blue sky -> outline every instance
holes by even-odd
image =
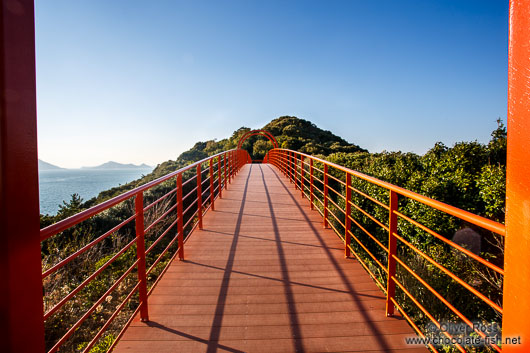
[[[56,0],[36,2],[36,31],[39,155],[41,159],[65,167],[95,165],[110,160],[126,163],[147,163],[153,165],[176,157],[199,140],[223,139],[242,126],[258,128],[280,115],[292,115],[309,120],[373,152],[398,150],[424,153],[439,140],[450,146],[457,141],[488,141],[497,117],[506,118],[508,0],[476,1],[459,0],[341,1],[219,1]]]

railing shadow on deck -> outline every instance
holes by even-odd
[[[252,170],[252,164],[245,183],[239,211],[238,217],[236,222],[227,262],[224,268],[224,274],[217,302],[213,321],[209,337],[207,349],[208,353],[216,352],[221,330],[221,324],[225,307],[226,300],[229,287],[230,277],[233,270],[234,260],[235,256],[240,233],[243,216],[243,211],[245,206],[249,182]]]
[[[307,215],[305,210],[300,206],[299,201],[295,199],[283,181],[273,169],[274,175],[282,186],[287,194],[288,194],[304,218],[311,229],[313,234],[318,240],[322,246],[329,260],[340,277],[342,282],[347,288],[347,293],[351,296],[352,300],[360,309],[359,311],[372,332],[377,339],[376,342],[383,351],[390,350],[390,346],[386,341],[383,334],[372,321],[367,313],[369,312],[368,308],[364,305],[362,300],[359,299],[360,295],[355,290],[347,279],[343,269],[339,265],[336,259],[332,254],[329,248],[325,244],[320,234],[312,223]],[[272,203],[270,203],[271,211],[272,209]],[[264,186],[265,185],[265,181],[263,177]]]

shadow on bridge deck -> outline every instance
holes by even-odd
[[[389,318],[385,317],[385,297],[355,259],[344,259],[343,243],[330,229],[323,229],[319,213],[309,210],[309,204],[276,169],[266,164],[246,164],[216,203],[216,211],[209,211],[205,216],[203,230],[196,230],[186,245],[186,261],[174,261],[149,298],[150,323],[142,323],[136,317],[113,352],[343,352],[347,351],[370,352],[427,352],[426,347],[406,346],[404,338],[416,335],[401,317]]]

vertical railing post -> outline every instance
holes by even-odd
[[[179,260],[184,260],[184,244],[183,240],[184,236],[183,227],[183,206],[182,183],[182,173],[177,174],[177,218],[178,216],[177,225],[178,251],[178,256]]]
[[[313,160],[314,159],[310,158],[310,209],[313,210],[314,208],[314,177]]]
[[[293,181],[293,169],[291,165],[292,160],[291,157],[291,151],[287,151],[287,165],[289,172],[289,182],[292,183]]]
[[[297,177],[298,171],[298,159],[296,153],[293,152],[293,159],[294,175],[294,179],[295,189],[298,189],[299,185]],[[301,171],[300,174],[301,176]]]
[[[351,227],[351,218],[350,220],[351,214],[351,187],[350,189],[351,181],[351,174],[346,171],[346,193],[345,198],[346,196],[345,203],[345,257],[348,258],[351,254],[350,248],[351,240],[351,233],[350,235]]]
[[[210,184],[210,196],[211,210],[213,211],[215,210],[214,203],[214,176],[213,159],[210,159],[209,164]]]
[[[224,182],[224,188],[227,189],[227,153],[224,153],[223,156],[223,161],[224,177],[223,176]]]
[[[234,150],[233,153],[233,176],[234,178],[237,173],[238,167],[238,150]]]
[[[291,162],[293,170],[293,183],[296,191],[297,188],[298,189],[297,170],[297,158],[295,153],[293,151]]]
[[[228,152],[228,183],[231,183],[232,181],[232,159],[233,151],[229,151],[231,152]]]
[[[301,197],[304,198],[304,156],[302,155],[300,155],[300,163],[301,167],[300,176],[300,183],[301,193]]]
[[[142,322],[146,322],[149,320],[148,313],[146,267],[145,249],[144,228],[144,215],[143,192],[138,192],[135,199],[135,221],[136,235],[137,257],[138,262],[137,267],[138,271],[140,310],[140,317]]]
[[[280,160],[282,165],[282,169],[283,175],[288,176],[289,174],[289,170],[287,167],[287,159],[288,153],[285,151],[281,151],[280,156],[281,156]]]
[[[196,177],[197,187],[197,207],[198,221],[198,225],[199,229],[203,229],[203,225],[202,218],[203,218],[202,211],[202,176],[201,165],[199,162],[196,169],[197,173]]]
[[[278,164],[279,168],[283,175],[287,175],[286,172],[284,165],[285,165],[285,160],[284,162],[285,155],[284,157],[285,153],[282,149],[282,151],[279,151],[277,156]]]
[[[397,240],[393,233],[397,233],[397,217],[396,213],[398,206],[398,194],[391,190],[389,197],[389,222],[388,261],[387,259],[388,267],[387,289],[386,308],[386,316],[394,316],[394,304],[392,300],[395,296],[395,283],[394,279],[396,272],[396,261],[394,257],[396,255],[397,247]]]
[[[323,224],[324,228],[328,228],[328,165],[324,163],[324,201],[324,210]]]
[[[217,162],[218,166],[218,173],[217,171],[218,177],[219,197],[220,198],[222,198],[222,178],[221,161],[221,156],[218,156]]]

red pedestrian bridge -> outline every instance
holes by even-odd
[[[39,210],[35,61],[34,0],[4,0],[0,6],[0,93],[0,260],[2,319],[8,324],[0,332],[3,351],[32,353],[113,350],[117,352],[320,352],[324,351],[393,352],[447,351],[445,346],[407,344],[406,338],[422,339],[437,330],[456,352],[473,351],[455,341],[459,333],[444,329],[448,323],[458,323],[475,338],[486,338],[484,331],[473,323],[502,323],[502,340],[488,342],[485,351],[530,352],[530,235],[530,148],[530,0],[510,0],[508,70],[508,144],[506,186],[506,226],[309,155],[279,148],[274,136],[264,131],[250,131],[244,138],[259,134],[270,139],[274,147],[261,163],[252,163],[247,152],[239,148],[212,156],[129,191],[41,230],[39,226]],[[428,218],[432,215],[483,233],[504,252],[502,257],[486,258],[452,241],[452,237],[411,214],[407,204]],[[500,295],[482,289],[483,282],[497,285]],[[483,276],[463,279],[466,267]],[[58,255],[43,264],[42,251]],[[422,245],[439,243],[437,254]]]
[[[183,168],[41,230],[41,238],[43,242],[129,201],[134,212],[121,222],[70,255],[47,268],[42,275],[44,281],[53,281],[63,268],[130,224],[134,225],[135,235],[78,285],[45,309],[44,321],[67,313],[63,308],[131,249],[135,249],[135,259],[108,288],[63,335],[49,344],[49,352],[60,351],[92,315],[112,296],[122,298],[88,345],[83,347],[86,352],[99,342],[123,311],[129,312],[111,346],[115,352],[272,352],[356,351],[361,352],[427,352],[425,347],[405,343],[407,338],[426,334],[404,306],[411,303],[437,327],[443,324],[426,307],[418,293],[428,291],[459,320],[484,337],[485,333],[473,327],[473,321],[446,299],[447,293],[435,290],[409,260],[420,257],[467,291],[469,296],[478,299],[501,315],[503,310],[497,303],[439,263],[398,231],[398,222],[405,222],[447,245],[460,254],[503,276],[503,269],[421,224],[399,208],[400,199],[409,199],[503,237],[506,229],[503,225],[321,159],[295,151],[276,148],[269,151],[262,163],[252,163],[246,150],[238,149],[221,153]],[[378,188],[387,196],[370,196],[365,189]],[[386,213],[386,219],[375,216],[374,206]],[[403,271],[407,272],[415,281],[403,280]],[[493,342],[491,348],[501,352],[500,347]],[[122,290],[125,283],[129,283],[128,293]],[[401,257],[408,252],[417,257]],[[456,348],[464,352],[464,347],[456,343]],[[364,191],[358,188],[359,182],[364,183]],[[454,338],[450,332],[443,332],[450,339]],[[164,185],[165,191],[153,192]],[[373,206],[362,209],[361,204]],[[369,231],[375,227],[381,231]]]

